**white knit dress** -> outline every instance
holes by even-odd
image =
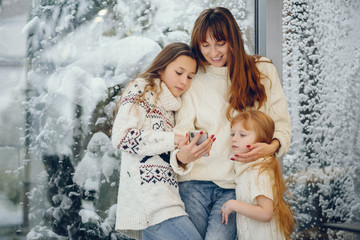
[[[272,185],[273,182],[266,171],[262,172],[259,176],[259,167],[257,166],[251,169],[251,166],[264,160],[264,157],[249,163],[236,162],[234,165],[236,173],[236,199],[242,202],[249,204],[257,205],[256,197],[262,195],[272,200],[273,200]],[[250,218],[240,214],[236,213],[237,230],[238,240],[285,240],[285,238],[276,226],[275,218],[274,217],[268,222],[264,223]]]

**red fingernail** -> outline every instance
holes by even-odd
[[[215,136],[213,135],[209,136],[212,138]]]
[[[213,138],[213,143],[216,139],[217,138]]]
[[[247,148],[250,148],[250,145],[246,145]]]
[[[203,134],[203,131],[200,131],[200,134]]]
[[[239,155],[235,155],[235,157],[239,157]]]
[[[234,161],[235,159],[234,158],[230,158],[230,160]]]

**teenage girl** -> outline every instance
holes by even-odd
[[[134,80],[130,82],[124,91],[120,100],[118,110],[112,130],[112,144],[122,152],[121,159],[121,167],[116,219],[116,230],[120,231],[133,238],[152,239],[180,239],[201,239],[200,235],[185,212],[184,205],[180,197],[177,178],[169,162],[170,152],[183,141],[188,141],[185,137],[173,133],[174,121],[174,112],[180,108],[181,104],[180,96],[188,89],[193,77],[197,71],[197,62],[190,47],[186,44],[177,42],[167,45],[157,56],[147,70]]]

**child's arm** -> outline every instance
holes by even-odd
[[[144,123],[149,110],[148,108],[149,104],[146,101],[135,106],[138,95],[143,87],[138,84],[134,84],[133,86],[129,87],[122,97],[122,101],[119,107],[112,131],[112,143],[114,147],[120,150],[134,154],[145,155],[155,155],[174,150],[175,146],[174,142],[175,140],[173,132],[157,131],[143,128]]]
[[[273,215],[273,201],[263,195],[260,195],[256,197],[256,198],[258,205],[249,204],[236,200],[230,200],[223,204],[222,208],[221,209],[222,219],[222,223],[223,223],[227,224],[228,220],[228,216],[234,211],[245,216],[261,222],[266,222],[270,221]]]

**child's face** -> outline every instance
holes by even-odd
[[[251,130],[246,130],[244,127],[242,122],[238,122],[233,125],[231,129],[231,138],[232,142],[231,145],[231,149],[234,154],[245,153],[249,151],[247,147],[245,146],[255,143],[256,139],[256,136],[255,131]]]
[[[182,95],[186,91],[187,91],[191,84],[191,80],[195,74],[196,70],[196,61],[192,58],[184,55],[180,55],[182,56],[177,57],[174,61],[167,65],[168,66],[164,70],[160,72],[160,78],[166,85],[169,89],[173,96],[178,97]]]

